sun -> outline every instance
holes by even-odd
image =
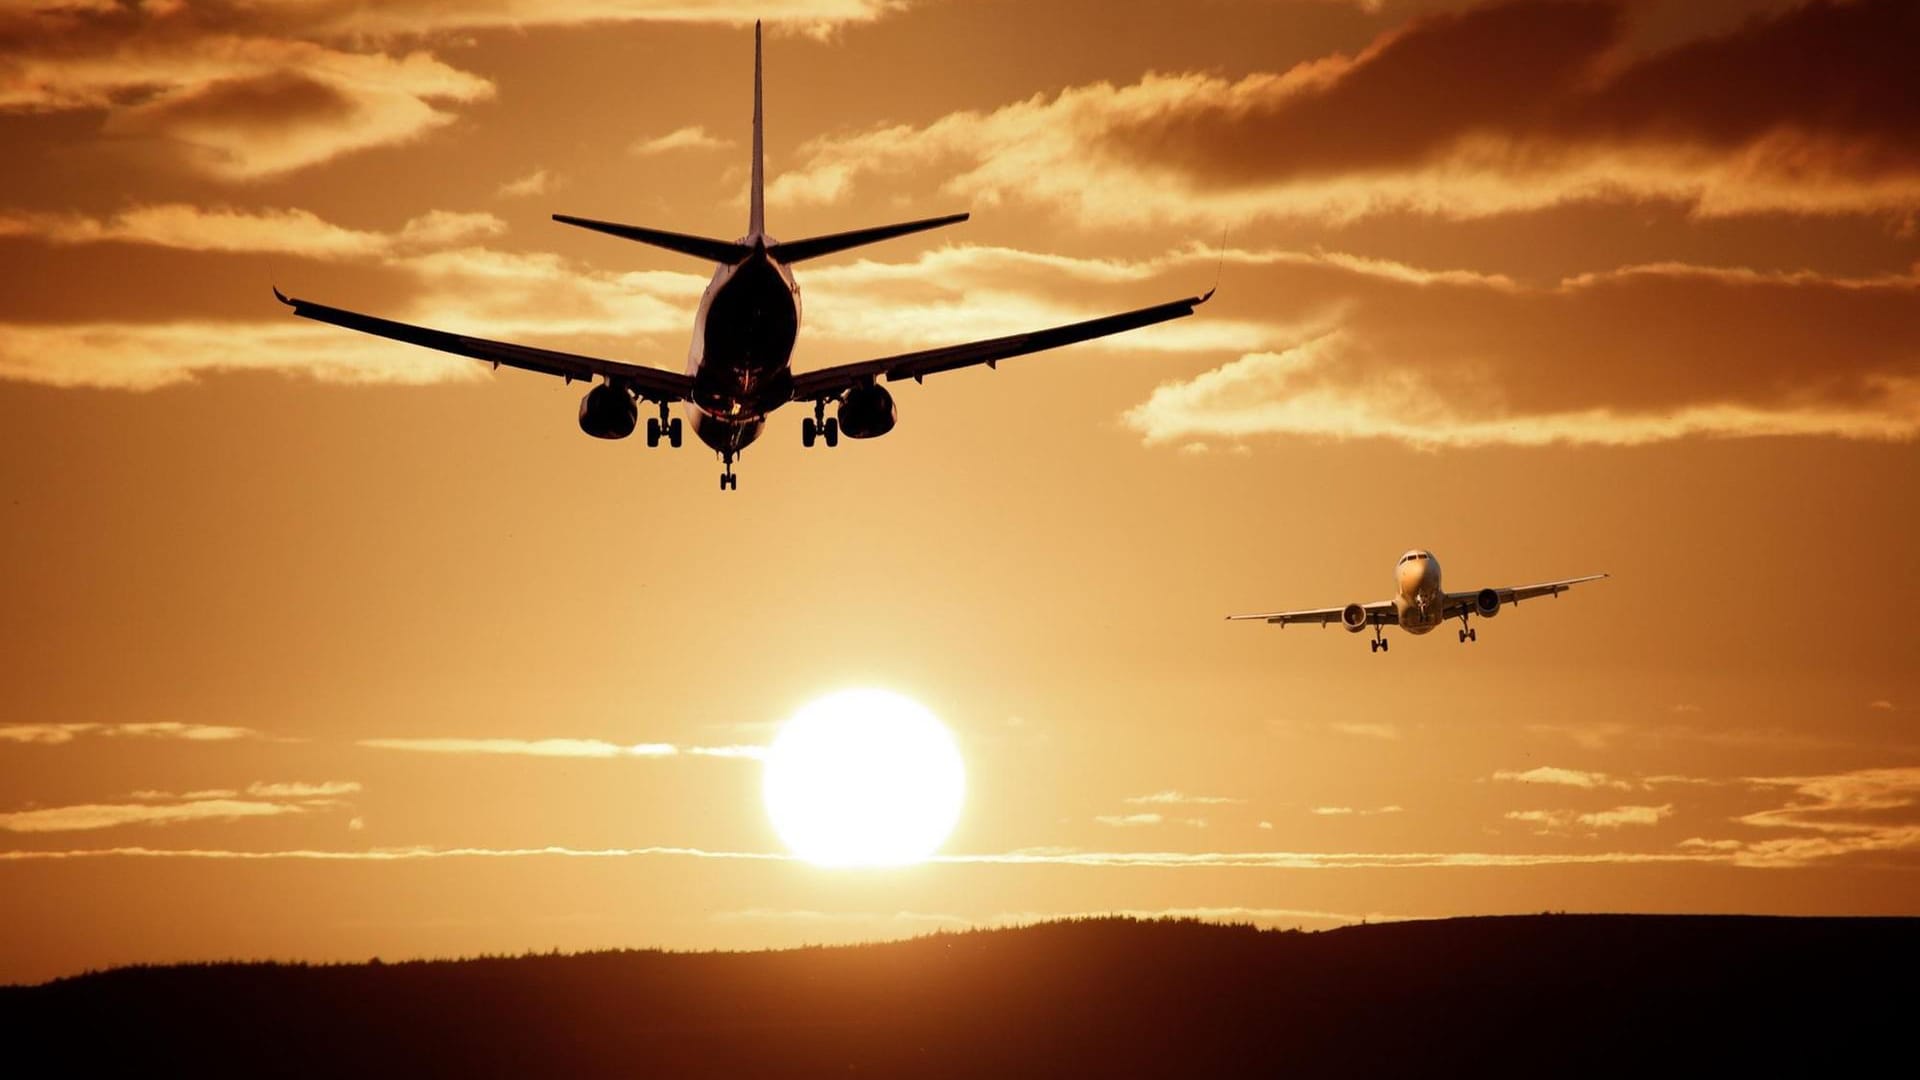
[[[764,800],[773,825],[786,845],[803,859],[821,866],[899,866],[923,861],[943,843],[957,822],[964,796],[964,767],[950,732],[927,708],[901,695],[877,689],[853,689],[833,693],[807,704],[784,724],[767,752],[763,781]]]

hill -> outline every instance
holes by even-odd
[[[1920,919],[1603,916],[1526,916],[1377,924],[1309,934],[1180,921],[1080,920],[869,945],[751,953],[620,952],[364,965],[215,964],[121,969],[0,991],[0,1032],[13,1059],[54,1062],[58,1072],[531,1075],[1333,1075],[1482,1074],[1545,1076],[1808,1069],[1827,1074],[1876,1059],[1900,1061],[1912,1045]]]

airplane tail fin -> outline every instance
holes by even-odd
[[[777,243],[771,250],[782,262],[793,263],[921,231],[966,221],[970,216],[967,212],[938,217]]]
[[[764,147],[763,136],[761,23],[756,20],[755,39],[754,95],[752,124],[752,152],[750,198],[749,242],[760,240],[764,235]]]

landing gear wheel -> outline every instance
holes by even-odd
[[[805,417],[802,422],[801,436],[803,447],[810,448],[814,446],[818,433],[815,421],[812,417]]]
[[[646,441],[649,448],[653,448],[658,446],[662,434],[660,422],[655,418],[650,417],[647,422],[646,433]]]
[[[1458,632],[1458,639],[1460,643],[1466,643],[1468,639],[1468,631],[1463,629]]]
[[[667,426],[666,432],[669,443],[674,448],[681,448],[683,441],[683,424],[681,419],[677,417],[671,420]]]
[[[837,446],[840,432],[837,418],[828,418],[825,422],[823,434],[826,445],[830,448]]]

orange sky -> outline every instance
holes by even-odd
[[[851,939],[1086,911],[1207,912],[1279,925],[1540,909],[1920,913],[1920,689],[1913,486],[1920,460],[1920,82],[1909,56],[1920,13],[1900,2],[1287,3],[589,2],[188,4],[31,1],[0,6],[0,410],[0,982],[131,961],[247,956],[351,958],[617,946],[740,947]],[[743,228],[753,17],[767,17],[769,228],[788,237],[969,209],[972,223],[803,266],[802,368],[1030,328],[1221,287],[1193,319],[900,390],[900,427],[879,442],[802,452],[797,409],[779,414],[723,496],[705,451],[592,441],[574,427],[578,388],[291,319],[268,288],[457,330],[680,368],[706,266],[548,222],[555,211],[731,237]],[[923,701],[957,732],[970,796],[945,862],[893,871],[825,871],[785,859],[761,808],[755,748],[805,700],[867,684]],[[1615,579],[1492,620],[1468,649],[1448,629],[1377,656],[1341,632],[1225,624],[1226,612],[1384,599],[1398,553],[1430,546],[1455,590],[1604,571]]]

